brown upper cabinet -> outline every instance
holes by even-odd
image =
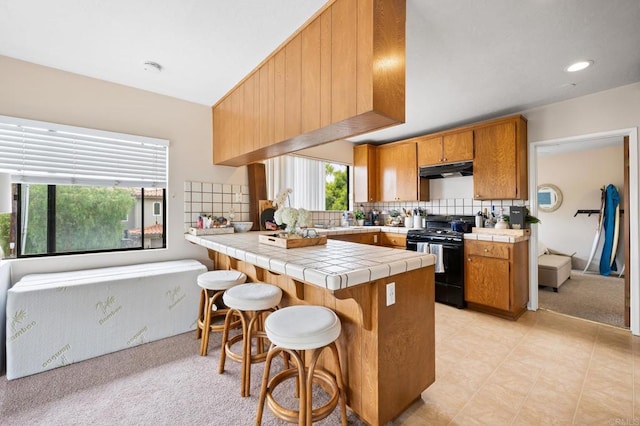
[[[473,172],[474,199],[483,200],[516,199],[528,200],[527,122],[524,117],[518,115],[470,125],[434,134],[426,135],[377,146],[367,145],[358,145],[354,147],[354,185],[356,202],[387,201],[429,201],[429,179],[416,177],[419,166],[437,165],[473,160]],[[377,187],[371,184],[372,180],[377,181]],[[377,153],[374,157],[372,151]]]
[[[424,166],[460,162],[473,160],[474,151],[473,148],[473,131],[470,130],[461,132],[432,137],[428,136],[416,138],[418,150],[418,166]]]
[[[378,189],[377,166],[376,146],[368,144],[354,145],[354,164],[353,168],[354,184],[354,200],[356,203],[367,202],[374,202],[378,200]]]
[[[395,143],[378,146],[376,151],[377,153],[379,201],[418,201],[421,196],[419,192],[416,153],[416,146],[415,142],[409,142],[405,143]],[[428,197],[428,194],[422,194],[423,197]]]
[[[493,121],[473,129],[475,152],[473,169],[474,193],[474,199],[480,200],[503,199],[528,199],[528,172],[527,149],[527,121],[521,116],[515,116],[500,120]]]
[[[326,5],[212,108],[213,124],[213,164],[238,166],[405,122],[405,34],[406,0],[333,0]]]

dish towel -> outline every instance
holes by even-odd
[[[436,255],[435,269],[435,273],[444,273],[445,271],[443,260],[443,246],[439,244],[429,244],[430,253]]]
[[[417,252],[428,253],[430,253],[429,248],[429,243],[418,242],[417,245]]]

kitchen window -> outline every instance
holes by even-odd
[[[166,215],[165,190],[166,185],[168,141],[150,138],[8,117],[0,116],[0,171],[11,173],[13,197],[13,213],[0,218],[0,225],[6,221],[9,226],[0,227],[0,243],[11,256],[21,257],[160,248],[166,247],[164,223]]]
[[[289,203],[294,207],[317,211],[341,211],[348,210],[349,200],[349,167],[341,164],[291,155],[286,155],[264,161],[266,162],[267,188],[269,199],[273,199],[284,189],[291,188],[292,192],[289,197]]]

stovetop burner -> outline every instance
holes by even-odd
[[[431,237],[440,239],[455,240],[462,240],[465,232],[470,232],[475,220],[475,216],[455,216],[431,215],[426,217],[426,227],[421,229],[414,229],[408,230],[407,236],[408,240],[413,240],[429,238]],[[462,221],[465,225],[461,227],[462,231],[456,231],[452,230],[452,221]]]

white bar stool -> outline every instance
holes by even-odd
[[[266,359],[255,425],[261,425],[265,401],[274,415],[283,420],[301,425],[309,425],[330,415],[338,404],[340,404],[341,422],[343,426],[347,426],[346,409],[346,393],[343,383],[338,352],[335,342],[341,331],[341,322],[337,315],[330,309],[320,306],[299,305],[283,308],[269,315],[264,323],[267,336],[272,343]],[[289,378],[297,378],[297,391],[299,388],[299,411],[288,409],[278,404],[273,396],[274,388]],[[269,378],[271,363],[274,357],[283,352],[289,354],[295,366],[286,369]],[[314,381],[321,383],[330,396],[329,400],[324,406],[313,409],[312,386]],[[328,348],[332,352],[336,376],[316,365],[323,350]],[[305,350],[311,350],[309,366],[305,369]]]
[[[264,362],[267,354],[267,341],[263,326],[265,317],[276,310],[282,298],[282,290],[278,287],[270,284],[260,283],[249,283],[235,286],[227,290],[223,296],[224,304],[229,308],[226,316],[222,338],[221,353],[218,374],[224,373],[225,361],[227,356],[233,360],[241,363],[241,397],[250,397],[250,387],[251,367],[252,363]],[[242,333],[229,338],[229,331],[232,325],[232,320],[234,316],[240,317]],[[242,350],[239,354],[231,349],[233,345],[242,340]],[[252,354],[251,347],[252,339],[257,339],[256,353]]]
[[[236,285],[241,284],[246,282],[247,277],[244,273],[234,270],[213,270],[199,275],[197,279],[197,284],[202,288],[199,306],[196,333],[196,340],[202,337],[200,349],[200,356],[207,356],[209,335],[210,332],[219,332],[223,331],[224,325],[213,323],[213,319],[226,316],[228,309],[217,309],[216,302],[223,295],[224,291]],[[239,326],[239,320],[234,325]]]

